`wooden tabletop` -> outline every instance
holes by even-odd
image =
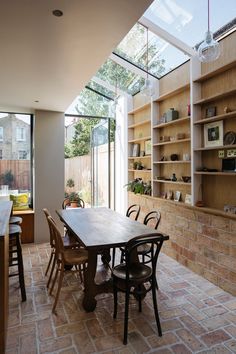
[[[103,208],[87,208],[56,210],[57,213],[63,222],[81,241],[84,247],[88,248],[97,247],[105,247],[103,248],[124,246],[127,242],[127,241],[136,236],[143,234],[155,233],[157,231],[150,228],[149,227],[120,214],[110,209],[101,207]]]

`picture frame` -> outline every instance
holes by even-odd
[[[135,157],[139,157],[140,153],[140,144],[136,143],[134,144],[133,145],[133,149],[132,156]]]
[[[185,197],[185,202],[186,204],[190,204],[191,206],[192,202],[192,195],[190,194],[186,194]]]
[[[223,145],[223,121],[221,120],[222,121],[211,122],[213,123],[204,124],[204,147],[208,147],[221,146]]]
[[[212,117],[216,115],[216,108],[217,107],[214,106],[206,108],[206,113],[205,117],[208,118]]]
[[[179,202],[181,198],[181,192],[179,191],[175,191],[174,196],[174,201]]]
[[[151,155],[151,151],[152,145],[151,144],[151,140],[147,140],[146,142],[145,140],[145,157],[147,155]]]
[[[173,198],[173,191],[172,190],[168,190],[167,194],[167,198],[168,200],[172,200]]]

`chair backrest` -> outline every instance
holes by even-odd
[[[63,257],[64,251],[64,247],[61,233],[56,224],[54,220],[51,216],[48,216],[48,220],[50,228],[52,232],[52,236],[55,242],[56,255],[59,257],[59,256]]]
[[[138,218],[140,213],[140,209],[141,209],[139,205],[135,204],[133,205],[132,205],[127,209],[126,216],[129,217],[131,216],[135,218],[133,219],[137,221]]]
[[[51,216],[47,208],[44,208],[43,211],[46,217],[47,222],[49,227],[50,239],[50,245],[51,247],[55,247],[55,243],[52,232],[51,226],[48,221],[48,217]]]
[[[71,205],[71,203],[69,199],[68,198],[64,199],[64,200],[62,204],[62,209],[65,209]],[[83,199],[79,198],[79,199],[77,203],[77,207],[81,208],[85,208],[85,203]]]
[[[152,223],[153,228],[156,229],[157,229],[160,222],[161,217],[161,213],[158,211],[152,211],[150,212],[146,215],[144,219],[143,224],[148,225],[148,223]]]
[[[153,273],[154,271],[155,273],[158,256],[160,252],[162,245],[164,241],[169,239],[169,236],[165,235],[161,233],[152,233],[150,234],[140,235],[133,238],[127,243],[125,247],[126,271],[126,280],[129,280],[129,269],[131,265],[135,263],[139,263],[139,259],[137,255],[137,248],[148,243],[150,247],[150,257],[146,257],[146,261],[142,262],[142,264],[147,264],[149,263],[151,268]]]

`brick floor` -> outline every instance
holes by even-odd
[[[162,338],[158,337],[152,306],[151,294],[146,296],[143,305],[143,313],[139,313],[134,298],[131,302],[130,307],[129,333],[127,346],[122,345],[123,329],[123,295],[119,296],[118,318],[114,321],[112,316],[113,306],[113,299],[111,294],[104,294],[97,297],[97,309],[91,313],[87,313],[82,309],[83,288],[77,278],[68,274],[65,279],[59,300],[57,315],[51,313],[53,297],[48,295],[46,287],[46,279],[44,275],[50,251],[49,244],[34,245],[23,245],[27,299],[26,303],[21,303],[17,278],[10,278],[10,308],[7,347],[6,353],[16,354],[51,353],[57,354],[92,353],[122,354],[135,353],[170,353],[186,354],[191,353],[218,354],[236,353],[236,298],[182,266],[162,253],[159,257],[157,274],[159,287],[158,294],[158,304],[163,334]]]

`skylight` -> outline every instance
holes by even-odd
[[[203,40],[207,27],[207,0],[155,0],[144,14],[144,16],[150,20],[190,46],[193,47]],[[236,4],[235,0],[210,0],[210,28],[213,33],[226,24],[235,18],[236,12]]]

